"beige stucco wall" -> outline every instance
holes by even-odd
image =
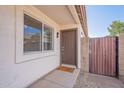
[[[121,33],[119,36],[119,79],[123,81],[124,81],[124,33]]]
[[[0,87],[26,87],[36,80],[43,76],[52,70],[59,66],[59,62],[60,58],[59,54],[59,43],[60,39],[55,37],[54,39],[55,49],[51,55],[51,52],[39,53],[30,54],[26,55],[22,54],[22,50],[20,53],[20,48],[21,50],[23,46],[21,40],[23,40],[22,37],[22,33],[19,31],[24,32],[20,30],[24,28],[21,28],[22,24],[23,21],[19,21],[22,19],[22,10],[19,10],[17,14],[16,7],[14,6],[0,6]],[[48,18],[44,16],[38,11],[35,9],[29,6],[26,8],[30,11],[28,12],[32,11],[31,14],[33,14],[38,18],[42,20],[43,20],[43,22],[47,23],[55,29],[55,35],[56,37],[56,32],[60,30],[58,28],[53,21]],[[17,18],[17,15],[19,17]],[[24,6],[19,6],[22,7]],[[21,29],[18,29],[19,28]]]
[[[81,40],[81,71],[84,72],[89,72],[89,48],[88,50],[89,47],[88,42],[89,44],[89,39],[87,37],[83,37]]]

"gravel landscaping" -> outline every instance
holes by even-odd
[[[124,88],[124,83],[119,80],[116,78],[106,76],[93,74],[89,73],[80,73],[78,77],[75,86],[74,84],[74,88]]]

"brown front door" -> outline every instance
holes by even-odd
[[[65,31],[61,31],[61,63],[64,64],[76,65],[76,30],[69,30]]]

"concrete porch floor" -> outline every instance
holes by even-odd
[[[59,70],[55,70],[44,77],[38,80],[31,85],[30,84],[29,88],[72,88],[73,87],[75,83],[77,78],[80,71],[79,69],[75,69],[73,72],[73,73],[63,71]]]

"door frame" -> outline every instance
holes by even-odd
[[[70,29],[66,29],[60,30],[60,67],[62,64],[62,58],[61,51],[62,39],[62,32],[66,31],[70,31],[71,30],[75,31],[76,35],[75,33],[75,42],[76,40],[75,44],[76,42],[75,49],[76,53],[75,51],[76,55],[75,54],[76,58],[75,56],[76,60],[75,65],[76,69],[78,66],[78,48],[77,50],[78,44],[78,40],[77,42],[78,38],[78,35],[77,37],[78,33],[78,29],[76,28],[72,28]],[[68,65],[68,64],[67,63],[67,65]]]

